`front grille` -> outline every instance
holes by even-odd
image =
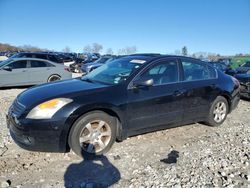
[[[13,103],[10,110],[12,110],[10,111],[16,115],[16,116],[20,116],[25,110],[25,106],[23,105],[19,102],[18,102],[17,98]]]

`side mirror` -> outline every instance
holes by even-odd
[[[10,66],[6,66],[1,69],[8,71],[12,71],[12,68]]]
[[[136,88],[149,87],[153,85],[154,83],[153,79],[143,80],[144,79],[140,79],[133,82],[133,87]]]

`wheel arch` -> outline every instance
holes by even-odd
[[[116,123],[117,127],[116,138],[117,141],[121,141],[125,139],[126,137],[126,130],[124,134],[124,126],[125,124],[124,119],[120,112],[114,108],[109,107],[105,106],[106,107],[97,106],[93,108],[88,108],[85,106],[83,107],[81,107],[76,110],[71,114],[69,119],[71,120],[65,124],[68,124],[66,132],[66,149],[68,152],[70,148],[69,147],[68,141],[70,132],[74,123],[80,118],[86,114],[95,111],[100,111],[105,113],[113,117],[115,117],[117,122]]]
[[[63,77],[57,73],[53,73],[52,75],[51,73],[47,79],[47,82],[49,82],[49,79],[53,76],[57,76],[61,78]]]
[[[230,94],[229,94],[225,92],[223,93],[222,93],[219,95],[223,97],[227,100],[229,109],[228,108],[228,113],[230,113],[232,108],[231,107],[232,104]]]

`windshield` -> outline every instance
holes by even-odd
[[[99,63],[103,64],[111,58],[101,58],[97,60],[96,59],[95,63]]]
[[[11,62],[12,60],[13,59],[8,59],[0,62],[0,67],[2,67],[7,64]]]
[[[242,67],[250,67],[250,62],[247,62],[243,64]]]
[[[119,59],[112,61],[111,61],[106,64],[94,70],[85,76],[82,77],[82,81],[83,80],[91,82],[97,82],[106,84],[111,85],[115,85],[123,82],[126,81],[129,76],[144,63],[147,61],[141,60],[134,60],[130,58],[126,58],[124,59]]]
[[[25,57],[25,54],[23,53],[17,53],[13,55],[12,54],[11,58],[16,58]]]

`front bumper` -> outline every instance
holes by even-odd
[[[11,137],[15,142],[17,145],[24,149],[32,151],[51,152],[64,152],[66,151],[66,147],[65,142],[62,142],[62,130],[56,126],[60,123],[59,122],[55,122],[39,121],[34,120],[33,122],[30,120],[18,120],[16,119],[14,114],[8,113],[10,114],[6,115],[7,125],[9,129]]]

